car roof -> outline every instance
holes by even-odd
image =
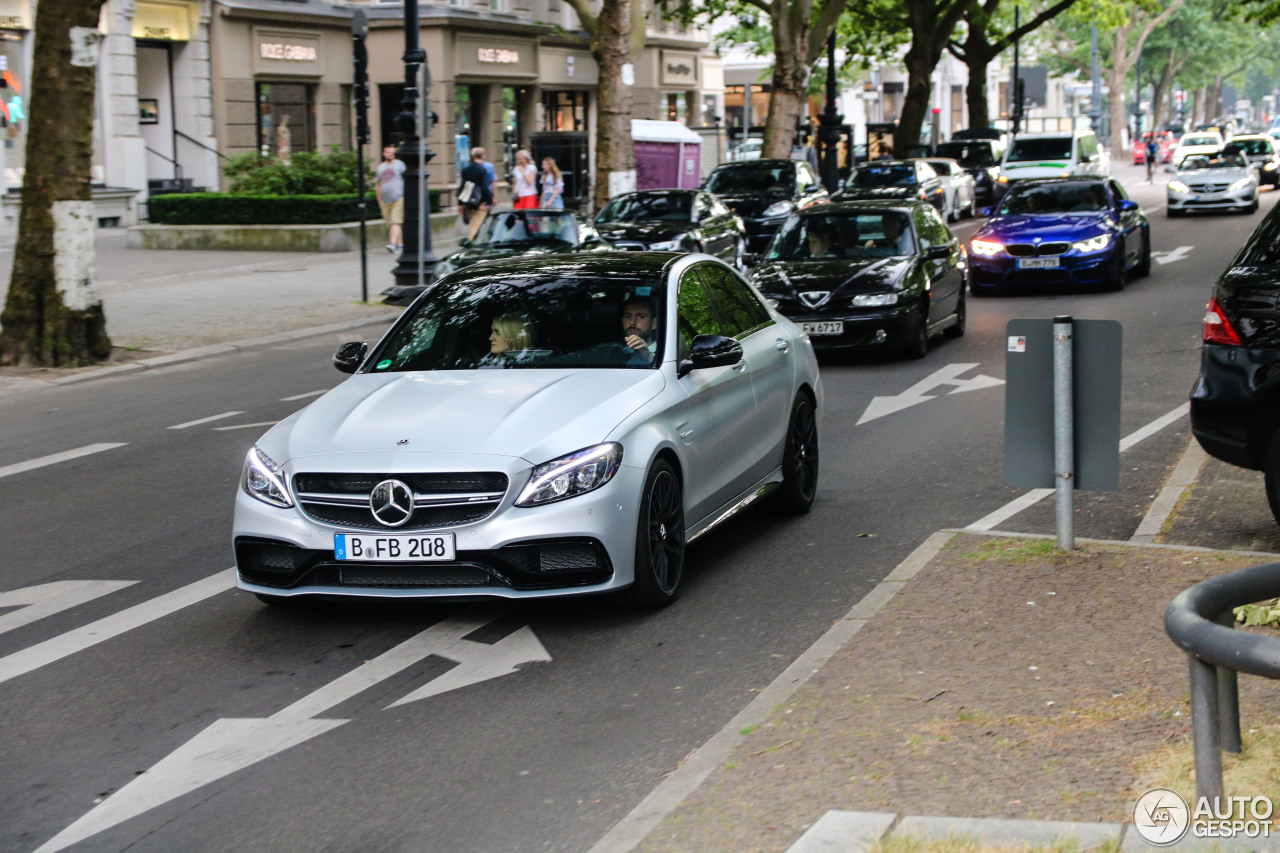
[[[1108,179],[1104,176],[1090,175],[1079,175],[1075,176],[1026,179],[1021,179],[1009,187],[1010,191],[1015,188],[1020,189],[1032,187],[1087,183],[1096,184],[1106,184]]]
[[[932,206],[926,202],[915,200],[899,200],[885,201],[870,199],[859,199],[815,205],[797,212],[800,216],[818,215],[830,213],[840,213],[878,211],[910,212]]]
[[[559,276],[572,277],[589,276],[595,278],[605,275],[616,274],[664,276],[671,266],[686,255],[658,252],[613,252],[604,254],[575,253],[560,255],[545,255],[494,260],[466,267],[451,274],[454,282],[471,283],[477,280],[526,276],[543,279]]]
[[[1092,134],[1092,131],[1086,130],[1075,130],[1073,131],[1056,131],[1018,134],[1014,141],[1025,139],[1056,138],[1072,137],[1078,135]]]
[[[757,167],[764,165],[793,164],[799,162],[805,162],[789,158],[762,158],[755,160],[727,163],[720,164],[716,169],[729,168]]]

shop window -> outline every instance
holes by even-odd
[[[883,121],[892,122],[899,120],[903,96],[904,84],[900,82],[885,82],[883,88]]]
[[[294,151],[315,151],[314,116],[314,87],[306,84],[286,83],[256,83],[256,100],[258,108],[258,132],[259,150],[262,155],[286,161]]]
[[[477,146],[484,147],[486,143],[483,132],[484,87],[459,84],[454,86],[454,116],[453,121],[456,165],[459,172],[470,162],[470,149]],[[498,152],[486,151],[487,159],[493,162]]]
[[[664,114],[660,117],[666,120],[687,123],[689,115],[689,93],[682,92],[665,93],[662,98],[665,109]]]
[[[4,171],[0,192],[10,188],[20,188],[23,180],[25,157],[27,117],[26,112],[27,95],[22,70],[22,42],[20,34],[4,32],[0,34],[0,138],[3,142],[3,156],[0,160]],[[100,164],[99,136],[95,133],[94,137],[96,162]],[[102,180],[99,173],[95,180]]]
[[[543,97],[538,124],[538,131],[579,132],[587,132],[587,93],[582,91],[545,91]]]
[[[520,120],[521,103],[527,95],[527,88],[509,87],[502,87],[502,111],[503,145],[502,159],[508,174],[512,173],[515,165],[515,153],[521,146],[521,141],[525,136]]]

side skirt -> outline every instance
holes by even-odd
[[[743,493],[703,519],[687,528],[687,541],[692,542],[762,498],[766,496],[780,485],[783,479],[781,465],[767,476]]]

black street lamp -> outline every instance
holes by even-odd
[[[837,192],[839,184],[838,146],[841,134],[842,115],[836,110],[836,83],[834,31],[828,40],[827,55],[826,106],[819,118],[818,140],[821,146],[820,169],[822,183],[829,193]]]
[[[419,134],[419,125],[416,112],[419,93],[418,85],[421,67],[426,63],[426,54],[419,44],[419,15],[418,0],[405,0],[405,83],[400,113],[395,118],[394,127],[404,135],[398,154],[406,167],[403,177],[405,186],[403,236],[404,248],[393,274],[397,286],[414,287],[418,284],[420,265],[424,272],[425,279],[429,279],[437,261],[432,250],[429,220],[429,205],[424,205],[426,220],[421,219],[419,212],[420,199],[419,188],[420,165],[428,163],[435,155]]]

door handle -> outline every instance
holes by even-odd
[[[780,338],[776,340],[775,347],[777,350],[784,354],[788,353],[790,346],[790,341]]]

